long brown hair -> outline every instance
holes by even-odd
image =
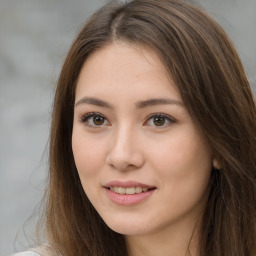
[[[54,250],[64,256],[82,255],[103,256],[127,255],[124,237],[108,228],[89,201],[81,185],[74,161],[71,145],[74,103],[76,83],[81,68],[88,56],[98,49],[115,40],[129,41],[131,43],[150,46],[156,51],[178,87],[183,100],[195,124],[211,146],[214,154],[222,165],[220,170],[212,170],[209,198],[203,220],[199,251],[201,256],[256,256],[256,112],[255,102],[241,62],[232,43],[221,27],[203,11],[191,2],[180,0],[135,0],[123,2],[113,1],[104,6],[91,17],[75,39],[65,60],[58,82],[53,108],[50,141],[49,164],[49,182],[46,194],[45,220],[46,238],[49,244]]]

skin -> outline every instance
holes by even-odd
[[[147,47],[116,41],[96,51],[87,59],[82,68],[79,77],[76,90],[72,142],[72,147],[76,165],[84,190],[92,204],[109,227],[115,231],[125,235],[129,255],[185,255],[189,244],[192,255],[196,255],[201,217],[205,207],[208,195],[208,186],[212,163],[212,156],[211,149],[202,136],[197,130],[181,99],[180,93],[155,52]],[[118,205],[109,198],[104,187],[107,183],[114,180],[123,181],[135,181],[150,185],[156,188],[149,197],[138,204],[128,206]],[[137,108],[138,102],[159,98],[172,99],[170,104],[160,103]],[[91,117],[84,119],[85,114],[96,111],[101,116],[100,125]],[[85,100],[86,96],[99,99],[107,103],[108,107],[95,105],[95,102]],[[158,123],[153,116],[157,114],[166,115]]]

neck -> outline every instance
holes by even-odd
[[[185,255],[194,256],[198,256],[199,240],[199,229],[195,221],[194,225],[189,226],[183,222],[182,225],[178,224],[164,230],[162,228],[161,232],[156,232],[149,234],[145,235],[127,236],[125,237],[129,256],[145,256],[143,255],[152,256],[156,256],[154,255],[163,256],[169,255],[176,256],[187,256]]]

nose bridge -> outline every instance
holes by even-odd
[[[108,154],[107,158],[107,162],[111,165],[118,169],[122,170],[132,166],[136,167],[140,167],[143,163],[143,158],[142,153],[139,147],[138,140],[138,131],[133,127],[130,124],[124,123],[115,128],[113,132],[113,136],[112,136]]]
[[[136,136],[135,133],[134,129],[128,124],[123,123],[125,124],[121,125],[119,126],[121,127],[117,127],[114,137],[114,148],[115,148],[124,152],[125,153],[130,153],[128,152],[133,149],[130,148],[133,147],[133,137]]]

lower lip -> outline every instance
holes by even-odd
[[[114,192],[109,189],[105,188],[107,195],[113,202],[119,205],[126,206],[130,206],[135,205],[141,203],[147,199],[154,193],[155,189],[150,190],[145,192],[129,195],[125,194],[119,194]]]

